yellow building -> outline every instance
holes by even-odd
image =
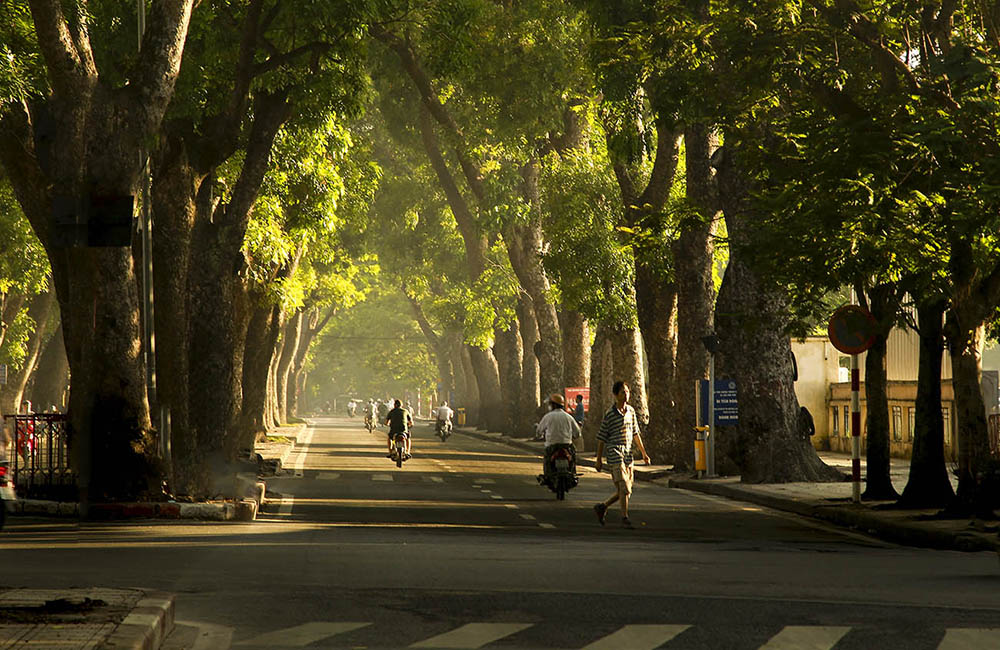
[[[837,351],[826,337],[819,336],[791,342],[798,369],[796,392],[800,404],[807,407],[813,416],[816,431],[812,443],[819,449],[850,453],[850,412],[851,396],[849,376],[850,356]],[[893,456],[908,458],[911,452],[914,432],[919,350],[919,335],[911,330],[894,329],[887,342],[886,367],[890,433],[890,451]],[[946,458],[955,459],[955,428],[950,354],[943,349],[942,368],[942,413],[944,421]],[[996,381],[996,369],[984,369],[984,393],[989,395],[987,402],[988,413],[998,413]],[[861,415],[863,428],[866,419],[865,380],[865,353],[858,356],[861,375]],[[865,432],[862,430],[862,449],[865,444]],[[991,366],[994,357],[988,357]]]

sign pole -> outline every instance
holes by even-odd
[[[717,476],[715,462],[715,435],[716,431],[715,418],[715,356],[714,352],[710,352],[709,357],[708,408],[708,443],[706,447],[707,473],[708,478]]]
[[[860,372],[858,358],[858,354],[851,354],[851,416],[852,466],[852,502],[861,503],[860,439],[861,431],[860,396]]]

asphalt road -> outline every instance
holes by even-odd
[[[417,425],[413,458],[400,469],[385,457],[385,433],[366,433],[360,419],[317,419],[307,448],[290,459],[291,472],[267,483],[282,499],[252,523],[165,522],[69,524],[40,519],[15,518],[0,540],[0,584],[52,588],[76,586],[147,587],[176,593],[177,626],[165,650],[308,648],[532,648],[863,649],[1000,648],[1000,571],[995,554],[966,554],[899,547],[761,507],[638,482],[631,513],[636,530],[621,529],[616,511],[601,528],[591,506],[612,492],[610,478],[587,468],[579,486],[562,503],[535,482],[540,460],[504,445],[456,435],[442,444],[428,425]]]

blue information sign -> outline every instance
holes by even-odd
[[[723,379],[715,381],[714,406],[715,425],[734,425],[738,423],[738,409],[737,386],[734,380]],[[701,412],[706,420],[709,408],[708,403],[708,380],[702,379],[700,383],[699,397],[701,404]]]

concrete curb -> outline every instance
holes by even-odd
[[[743,489],[709,480],[670,477],[671,470],[662,469],[656,470],[642,469],[642,465],[636,465],[635,479],[641,481],[665,480],[666,486],[729,498],[828,522],[842,527],[855,529],[884,540],[903,545],[968,552],[992,551],[1000,554],[1000,537],[992,533],[965,532],[959,533],[910,525],[881,517],[864,506],[844,505],[818,505]],[[538,455],[542,452],[539,445],[498,433],[484,433],[464,428],[455,428],[454,431],[476,439],[497,442]],[[594,459],[578,455],[577,464],[594,467]]]
[[[88,511],[88,519],[101,521],[135,519],[192,519],[222,521],[250,521],[255,520],[259,505],[255,499],[249,498],[239,501],[206,502],[196,503],[162,502],[131,502],[90,504]],[[61,502],[26,499],[19,499],[12,504],[11,512],[17,514],[38,515],[58,517],[78,517],[80,508],[77,502]]]
[[[100,647],[111,650],[158,650],[163,642],[174,628],[175,620],[174,595],[164,592],[147,592],[128,615],[104,642]]]
[[[1000,553],[1000,539],[990,539],[991,534],[967,533],[957,533],[908,525],[880,517],[864,506],[846,505],[816,505],[770,495],[757,493],[710,481],[670,478],[666,483],[671,487],[720,496],[826,521],[833,524],[862,531],[884,540],[904,545],[967,552],[991,551]]]

